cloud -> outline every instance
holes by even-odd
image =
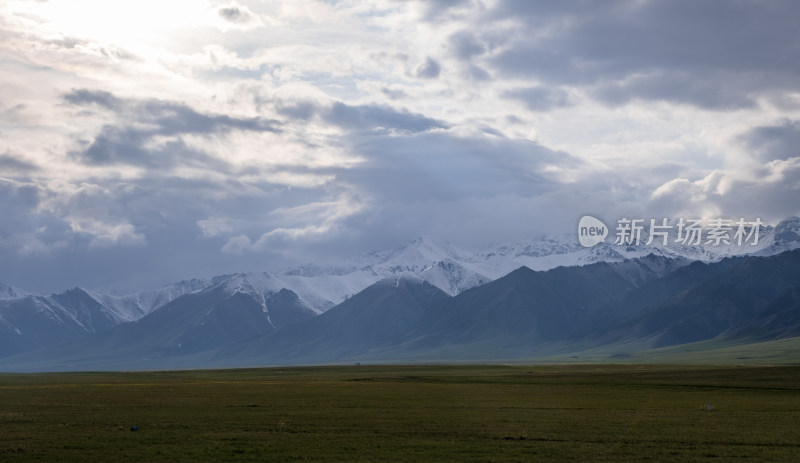
[[[466,74],[471,78],[478,81],[488,81],[491,77],[488,72],[484,69],[478,66],[474,65],[470,65]]]
[[[82,106],[94,104],[107,109],[114,110],[118,110],[122,108],[124,104],[122,100],[116,97],[107,91],[82,89],[74,89],[62,97],[67,102],[74,105],[82,105]]]
[[[105,165],[124,164],[143,167],[173,167],[179,165],[198,165],[215,166],[221,170],[227,167],[224,163],[204,153],[194,150],[187,146],[185,142],[179,139],[169,140],[155,148],[147,146],[156,134],[148,130],[143,130],[127,127],[116,127],[107,125],[103,127],[101,131],[85,150],[79,151],[73,155],[86,164],[95,165]]]
[[[17,156],[6,153],[7,154],[0,154],[0,169],[5,175],[12,172],[17,173],[30,173],[40,169],[37,165],[26,161]]]
[[[334,178],[323,186],[325,193],[316,201],[305,201],[296,206],[273,209],[259,222],[266,232],[241,234],[234,231],[228,233],[222,252],[231,255],[246,255],[270,252],[293,256],[306,255],[317,262],[361,250],[366,245],[386,247],[420,234],[445,236],[473,244],[486,242],[490,228],[503,229],[498,235],[519,238],[521,234],[543,224],[535,217],[558,216],[560,224],[573,222],[562,209],[565,200],[556,200],[562,195],[572,195],[571,203],[586,203],[589,195],[582,197],[560,183],[556,171],[580,168],[582,162],[569,154],[552,150],[530,141],[457,134],[446,130],[391,133],[385,132],[363,133],[357,125],[340,140],[348,150],[363,160],[347,168],[326,168]],[[534,205],[528,223],[521,225],[519,208]],[[220,222],[216,219],[201,226],[215,230]]]
[[[326,123],[359,133],[379,131],[408,132],[421,132],[436,129],[443,129],[449,127],[445,122],[419,114],[411,112],[404,108],[397,109],[388,105],[370,104],[352,105],[337,101],[327,104],[306,100],[278,101],[276,109],[282,115],[306,121],[318,117]],[[406,94],[401,91],[400,96]]]
[[[15,255],[26,256],[48,254],[54,249],[65,246],[63,234],[69,228],[65,222],[46,214],[42,214],[39,209],[46,194],[44,190],[29,179],[10,180],[0,177],[0,215],[2,219],[0,223],[0,255],[6,255],[10,253]],[[5,265],[10,265],[13,260],[4,258]]]
[[[762,126],[754,128],[738,138],[743,142],[749,153],[764,161],[787,160],[800,156],[800,121],[795,120],[785,119],[775,125]]]
[[[450,20],[458,16],[459,10],[472,4],[472,0],[427,0],[422,3],[425,9],[425,19],[429,21],[441,21]]]
[[[423,65],[418,68],[416,72],[416,76],[425,79],[434,79],[438,77],[441,71],[441,67],[438,62],[433,59],[428,57]]]
[[[343,238],[342,243],[366,245],[376,248],[387,247],[387,243],[397,243],[419,235],[437,236],[467,245],[486,245],[488,241],[508,238],[519,239],[537,227],[548,228],[541,217],[565,215],[558,208],[564,206],[565,200],[556,200],[570,188],[565,189],[551,169],[555,167],[566,169],[578,168],[582,162],[566,153],[555,151],[529,141],[456,134],[448,132],[421,132],[396,136],[348,137],[348,145],[365,161],[336,175],[339,184],[348,185],[357,193],[364,207],[340,219],[339,226],[350,233],[352,242]]]
[[[85,105],[93,103],[135,119],[139,122],[157,126],[149,132],[156,135],[172,135],[182,133],[205,133],[232,130],[232,129],[276,132],[280,130],[277,126],[278,122],[274,120],[267,120],[256,117],[250,118],[241,118],[233,117],[223,114],[203,114],[184,104],[157,100],[124,100],[117,98],[108,92],[79,89],[63,95],[64,100],[75,105]]]
[[[512,78],[534,79],[546,84],[585,87],[600,101],[612,105],[624,104],[637,99],[677,102],[712,110],[751,108],[771,91],[800,90],[800,49],[792,45],[796,42],[796,25],[792,19],[800,13],[800,5],[791,1],[769,2],[745,1],[730,3],[655,0],[644,2],[614,1],[601,4],[582,1],[569,1],[550,4],[522,1],[505,1],[478,13],[477,27],[454,34],[451,42],[456,58],[471,61],[483,50],[497,50],[480,59],[493,73]],[[487,47],[484,36],[495,37],[494,47]]]
[[[257,17],[246,7],[234,3],[225,7],[221,7],[218,11],[219,16],[224,19],[233,23],[246,25],[257,21]]]
[[[653,101],[665,101],[696,106],[711,110],[734,110],[755,108],[758,104],[756,92],[742,91],[747,85],[737,86],[730,80],[735,78],[722,73],[715,75],[711,71],[704,79],[690,73],[662,71],[648,74],[638,74],[619,81],[600,84],[592,89],[591,94],[598,100],[612,106],[616,106],[626,104],[637,99]],[[719,84],[725,80],[724,86]]]
[[[79,233],[85,233],[91,235],[90,248],[95,247],[108,247],[120,245],[129,246],[133,245],[138,246],[142,246],[146,244],[146,240],[144,235],[136,231],[134,226],[128,223],[109,223],[93,219],[80,219],[71,222],[71,226],[74,232]]]
[[[83,163],[94,165],[104,165],[123,164],[152,167],[170,167],[181,164],[194,165],[200,164],[219,169],[225,169],[225,163],[208,154],[189,147],[182,137],[188,135],[200,135],[206,137],[229,133],[236,130],[242,131],[278,133],[280,129],[277,121],[258,118],[240,118],[223,115],[203,114],[183,104],[153,100],[136,101],[118,99],[109,93],[85,90],[75,90],[63,96],[65,101],[77,106],[96,105],[109,110],[119,118],[118,123],[104,125],[94,139],[72,154]]]
[[[322,118],[328,122],[348,129],[360,131],[370,131],[378,129],[402,131],[407,132],[420,132],[440,128],[446,128],[446,123],[418,114],[414,114],[405,109],[397,110],[386,106],[370,105],[348,105],[337,101],[329,108],[322,112]]]
[[[207,237],[214,237],[232,232],[234,228],[229,219],[214,217],[208,217],[210,218],[198,220],[197,223],[198,227],[202,230],[203,235]]]
[[[341,239],[343,234],[350,232],[342,226],[342,221],[362,210],[364,205],[360,203],[359,199],[343,192],[336,199],[308,203],[297,206],[276,208],[269,212],[264,223],[281,224],[261,235],[253,242],[247,235],[232,236],[222,248],[222,252],[229,254],[258,253],[271,252],[280,254],[295,255],[303,248],[317,244],[327,245]]]
[[[474,34],[466,31],[462,31],[454,34],[450,37],[450,45],[457,57],[463,60],[472,59],[474,56],[483,54],[487,51],[487,47],[476,38]]]
[[[716,170],[701,179],[693,181],[681,178],[671,180],[653,191],[649,199],[649,206],[667,216],[677,217],[684,216],[759,217],[768,221],[776,221],[798,213],[800,208],[795,199],[800,196],[800,156],[784,160],[776,160],[766,163],[758,170],[751,172]]]
[[[681,0],[532,2],[527,0],[400,2],[224,2],[211,6],[190,2],[150,23],[147,10],[137,22],[120,13],[114,23],[91,22],[51,4],[17,4],[0,12],[4,26],[0,50],[8,65],[0,72],[1,130],[0,162],[0,281],[49,288],[119,284],[142,288],[183,278],[249,270],[273,270],[310,261],[321,263],[364,250],[389,248],[421,234],[479,247],[572,229],[582,213],[603,217],[719,213],[779,219],[797,213],[798,81],[797,2],[701,2]]]
[[[246,236],[242,234],[230,238],[221,249],[221,253],[222,252],[226,254],[239,255],[252,251],[252,243],[250,239]]]
[[[352,182],[380,201],[421,200],[425,198],[450,199],[486,196],[511,192],[531,195],[556,182],[547,172],[552,167],[571,168],[579,166],[582,162],[567,153],[555,151],[527,140],[491,139],[475,136],[460,136],[448,133],[423,132],[401,136],[352,137],[349,141],[357,154],[366,160],[356,166],[341,173],[339,178]]]
[[[507,91],[502,94],[504,98],[520,100],[529,109],[533,111],[547,111],[554,108],[565,107],[570,105],[570,101],[566,92],[557,88],[529,87],[527,88],[521,88]]]
[[[393,100],[408,98],[409,96],[404,90],[400,89],[387,88],[382,89],[383,94],[389,98]]]

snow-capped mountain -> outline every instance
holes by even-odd
[[[491,278],[483,274],[474,254],[447,243],[425,238],[418,238],[390,251],[374,251],[358,256],[348,263],[342,265],[323,267],[314,265],[299,267],[279,274],[281,278],[296,282],[298,277],[307,278],[316,278],[327,276],[327,281],[337,281],[354,289],[340,296],[348,297],[360,291],[378,280],[404,274],[414,274],[433,284],[450,295],[456,294],[464,290],[489,281]]]
[[[281,272],[245,273],[182,281],[164,288],[127,294],[111,294],[78,288],[49,296],[29,295],[20,289],[0,286],[0,358],[64,344],[88,346],[92,352],[113,345],[130,358],[140,358],[145,353],[156,357],[189,355],[214,349],[227,349],[247,338],[258,338],[325,313],[314,326],[325,323],[329,309],[345,307],[358,308],[365,300],[364,291],[372,287],[371,308],[381,314],[395,296],[407,299],[417,292],[382,292],[385,285],[424,287],[428,285],[446,296],[461,297],[469,289],[505,278],[524,266],[523,272],[553,270],[547,278],[602,268],[614,278],[592,277],[600,293],[614,280],[626,288],[636,288],[682,269],[698,270],[688,264],[695,261],[711,263],[742,254],[770,256],[800,247],[800,218],[790,218],[773,227],[764,227],[757,245],[692,246],[648,244],[645,235],[638,246],[614,244],[613,236],[591,248],[582,247],[575,236],[568,235],[535,239],[482,252],[470,252],[449,244],[425,238],[416,239],[390,251],[369,252],[337,265],[305,265]],[[523,288],[535,300],[541,288]]]
[[[535,270],[546,270],[560,266],[570,266],[585,265],[600,262],[621,262],[627,259],[638,259],[651,254],[664,257],[692,261],[715,262],[727,257],[749,254],[763,256],[775,255],[785,251],[800,248],[800,218],[794,217],[783,220],[776,226],[763,226],[760,231],[758,242],[753,246],[751,241],[740,245],[732,240],[730,244],[690,245],[675,244],[675,229],[670,233],[667,245],[662,245],[657,239],[648,245],[648,234],[643,232],[638,245],[619,245],[614,243],[614,237],[609,235],[604,242],[588,249],[580,245],[575,235],[552,236],[510,245],[501,246],[476,255],[475,259],[482,262],[482,268],[485,274],[502,276],[523,265]]]
[[[19,298],[0,300],[0,355],[50,346],[80,338],[81,336],[106,330],[124,321],[116,312],[98,301],[84,290],[76,288],[62,293],[48,296],[35,296],[31,295]]]
[[[218,283],[228,276],[219,276],[212,278],[204,278],[185,280],[162,288],[125,294],[116,294],[85,290],[93,298],[105,306],[122,322],[137,320],[158,308],[185,294],[201,290]]]
[[[318,313],[324,312],[382,279],[401,276],[414,275],[430,283],[451,295],[455,295],[466,289],[488,282],[491,278],[481,273],[478,262],[474,260],[472,254],[446,243],[420,238],[390,251],[372,252],[361,255],[342,265],[324,266],[313,264],[301,266],[282,272],[248,273],[215,278],[215,282],[224,284],[229,292],[249,294],[257,299],[284,289],[294,292],[305,305]]]
[[[632,259],[640,259],[649,255],[688,262],[693,261],[714,262],[726,257],[743,254],[772,255],[800,247],[800,218],[794,217],[785,220],[774,227],[763,227],[757,246],[746,245],[694,246],[671,244],[664,246],[655,241],[648,245],[646,232],[638,246],[625,246],[614,244],[613,235],[597,246],[585,248],[580,245],[575,235],[549,236],[511,245],[505,245],[481,252],[471,252],[448,243],[428,238],[418,238],[392,250],[369,252],[337,265],[308,264],[280,272],[248,273],[218,276],[213,278],[188,280],[160,289],[118,296],[90,293],[94,298],[108,306],[123,320],[135,320],[182,295],[202,290],[221,283],[231,293],[246,293],[258,301],[285,288],[294,292],[303,304],[318,313],[324,312],[380,280],[403,275],[416,275],[452,296],[501,277],[522,266],[541,271],[561,266],[580,266],[600,262],[614,263]]]
[[[29,293],[21,289],[6,284],[0,283],[0,300],[13,299],[17,299],[29,295]]]
[[[40,347],[101,331],[120,324],[136,321],[182,297],[218,290],[232,300],[246,300],[248,304],[260,308],[269,323],[272,305],[290,299],[297,312],[304,308],[319,314],[347,300],[378,281],[409,276],[427,282],[452,296],[502,277],[523,266],[540,271],[561,267],[582,266],[599,262],[616,263],[634,262],[620,271],[636,284],[662,275],[692,261],[715,262],[727,257],[744,254],[769,256],[800,247],[800,218],[792,217],[775,226],[762,228],[757,246],[746,245],[694,246],[647,244],[646,233],[638,246],[616,245],[612,236],[592,248],[581,247],[575,235],[550,236],[498,247],[482,252],[469,252],[450,244],[426,238],[418,238],[392,250],[368,252],[338,265],[309,264],[280,272],[234,274],[182,281],[163,288],[127,294],[113,294],[77,288],[58,295],[36,296],[8,285],[0,285],[0,331],[5,339],[1,351],[8,353]]]
[[[774,227],[768,230],[764,244],[755,254],[763,256],[776,255],[785,251],[792,250],[800,248],[800,218],[795,217],[784,220]]]
[[[212,286],[226,277],[184,281],[159,289],[123,295],[105,294],[80,288],[75,288],[58,294],[44,295],[33,295],[8,285],[0,285],[0,356],[22,351],[45,347],[80,338],[87,335],[104,331],[118,325],[137,320],[183,295]]]

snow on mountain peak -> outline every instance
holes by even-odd
[[[157,289],[125,294],[109,294],[92,291],[85,291],[95,299],[111,309],[121,321],[131,321],[136,320],[179,297],[186,294],[206,288],[225,276],[208,279],[201,278],[197,279],[185,280]]]
[[[0,283],[0,300],[9,299],[16,299],[24,297],[31,294],[19,288],[13,286]]]
[[[774,234],[774,242],[779,244],[792,243],[800,243],[800,217],[792,217],[782,221],[775,227]]]
[[[218,286],[232,294],[243,293],[252,297],[267,310],[266,300],[283,289],[293,291],[304,305],[321,314],[379,280],[396,281],[400,278],[422,279],[451,295],[456,295],[465,290],[499,278],[523,266],[542,271],[561,266],[578,266],[601,262],[613,263],[642,258],[713,262],[729,256],[746,254],[769,255],[800,247],[800,217],[791,217],[774,226],[763,226],[757,245],[686,246],[675,244],[662,245],[658,240],[648,245],[646,233],[638,246],[625,246],[614,244],[613,236],[606,241],[590,248],[582,247],[574,235],[561,235],[541,237],[514,244],[499,246],[483,252],[470,252],[443,241],[420,237],[388,251],[372,251],[335,265],[309,264],[274,273],[243,273],[182,281],[159,289],[127,294],[107,294],[83,290],[107,309],[108,316],[120,322],[137,320],[180,296]],[[12,300],[29,296],[28,292],[0,283],[0,300]]]
[[[715,261],[727,256],[746,253],[775,252],[774,247],[767,249],[773,242],[774,228],[764,227],[759,245],[754,247],[736,246],[689,246],[654,243],[646,245],[646,234],[638,246],[620,246],[611,240],[590,248],[582,247],[574,235],[546,236],[510,245],[500,246],[485,252],[469,252],[446,242],[424,237],[417,238],[388,251],[371,251],[337,265],[308,264],[277,273],[253,273],[230,276],[225,283],[230,290],[253,293],[257,298],[284,288],[292,291],[307,305],[320,314],[379,280],[392,281],[412,275],[422,279],[453,295],[503,276],[522,266],[537,270],[547,270],[560,266],[575,266],[603,262],[615,262],[648,257],[664,259]],[[783,221],[776,229],[784,231],[782,236],[793,237],[795,232],[800,232],[800,218]]]

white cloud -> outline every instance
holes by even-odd
[[[222,252],[228,254],[239,255],[249,251],[252,249],[252,242],[247,236],[243,235],[238,235],[230,238],[227,242],[221,249]]]
[[[210,218],[198,220],[197,224],[200,228],[204,236],[209,237],[214,237],[229,233],[235,228],[229,219],[217,217],[210,217]]]
[[[119,245],[132,246],[142,246],[146,244],[146,240],[143,234],[136,232],[135,227],[128,223],[124,223],[110,224],[95,220],[90,220],[80,219],[75,221],[69,220],[74,231],[78,233],[86,233],[92,236],[89,247],[107,247]]]
[[[773,160],[754,171],[734,171],[716,170],[699,180],[675,179],[668,182],[655,189],[650,197],[650,203],[654,208],[674,217],[683,216],[713,217],[718,216],[740,216],[759,217],[772,222],[800,213],[800,207],[795,200],[800,192],[800,156],[784,160]]]

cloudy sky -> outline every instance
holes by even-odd
[[[365,250],[391,248],[420,235],[474,248],[572,230],[584,213],[614,221],[620,217],[759,217],[770,224],[800,212],[800,1],[492,1],[210,1],[190,0],[82,1],[4,1],[0,4],[0,282],[38,291],[55,291],[78,285],[87,287],[148,288],[185,278],[251,270],[275,270],[306,262],[322,263]]]

